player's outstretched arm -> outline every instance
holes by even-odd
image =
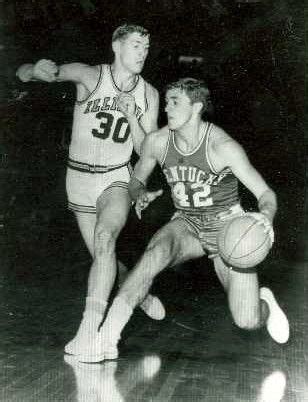
[[[77,84],[83,84],[87,85],[87,79],[92,79],[91,75],[97,74],[95,67],[91,66],[81,63],[75,63],[63,64],[58,66],[53,60],[42,59],[37,62],[33,64],[24,64],[19,67],[16,74],[19,79],[24,82],[35,81],[52,82],[71,81]]]

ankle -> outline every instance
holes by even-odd
[[[103,315],[105,310],[107,306],[107,302],[104,300],[95,298],[95,297],[88,296],[86,299],[86,303],[85,307],[84,314],[90,313],[94,314]]]

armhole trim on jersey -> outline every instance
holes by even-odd
[[[94,89],[84,100],[80,101],[81,100],[76,100],[76,102],[74,102],[78,105],[81,105],[88,101],[98,90],[101,84],[103,77],[104,69],[104,65],[100,65],[100,71],[98,81]]]
[[[209,153],[209,143],[210,137],[213,131],[213,127],[214,127],[212,123],[209,123],[206,134],[205,149],[206,159],[209,166],[211,170],[214,174],[218,175],[219,173],[214,167],[214,166],[210,160]]]
[[[162,168],[165,162],[166,158],[169,148],[170,140],[171,140],[172,132],[173,131],[169,130],[168,140],[166,146],[163,156],[162,160],[161,161],[161,166]]]
[[[148,98],[147,94],[148,92],[147,88],[149,84],[144,80],[144,105],[145,107],[144,112],[146,113],[148,111],[149,107]]]

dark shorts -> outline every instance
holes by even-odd
[[[193,214],[179,210],[173,215],[172,220],[176,219],[180,219],[184,221],[190,231],[194,233],[200,241],[201,244],[205,252],[209,258],[215,258],[218,254],[217,239],[217,235],[226,222],[236,217],[241,216],[245,213],[240,204],[236,204],[228,209],[216,213],[204,214]]]

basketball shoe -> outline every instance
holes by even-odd
[[[73,355],[84,355],[89,356],[96,355],[97,341],[98,333],[100,325],[103,319],[103,315],[92,311],[85,313],[76,335],[71,341],[67,343],[64,349],[65,353]],[[144,301],[140,304],[140,308],[151,318],[155,320],[161,320],[165,318],[165,309],[158,297],[148,294]],[[111,356],[114,356],[114,351]]]
[[[165,314],[165,309],[159,298],[150,294],[148,294],[144,301],[140,304],[140,308],[151,318],[155,320],[162,320],[165,318],[166,312]]]
[[[118,358],[118,350],[117,343],[112,341],[105,337],[103,331],[99,331],[96,336],[92,341],[90,347],[81,354],[76,356],[79,362],[86,363],[98,363],[107,360],[113,360]]]
[[[78,356],[78,360],[82,362],[87,362],[96,363],[105,360],[117,359],[118,355],[118,343],[121,337],[121,332],[129,320],[133,313],[133,307],[130,306],[125,299],[118,295],[113,301],[103,324],[95,335],[91,341],[93,345],[89,348],[85,349],[83,353]]]
[[[269,315],[266,322],[266,326],[269,333],[273,340],[280,344],[283,344],[287,342],[289,338],[289,323],[287,317],[278,304],[272,292],[269,288],[263,287],[260,290],[260,298],[266,302],[268,306],[269,310]]]

